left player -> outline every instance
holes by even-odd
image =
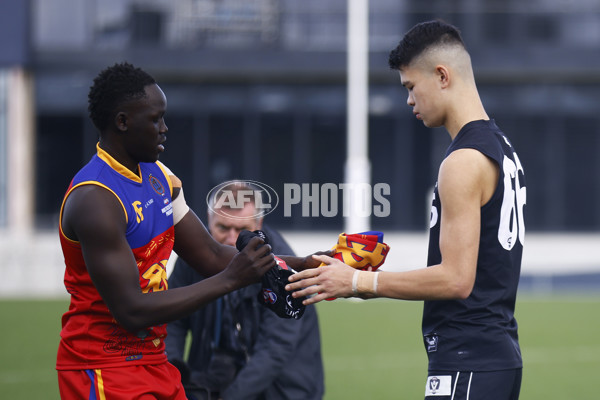
[[[256,281],[276,263],[268,245],[256,237],[241,252],[215,241],[195,214],[185,203],[180,182],[158,159],[165,147],[167,128],[164,118],[167,107],[166,96],[153,78],[146,72],[126,62],[105,69],[96,77],[88,95],[90,117],[100,133],[96,156],[74,176],[63,201],[59,221],[60,239],[66,265],[64,283],[71,296],[69,310],[63,315],[61,336],[56,363],[61,398],[127,400],[134,399],[186,399],[178,370],[166,361],[165,348],[166,323],[186,316],[208,302]],[[165,267],[172,249],[190,265],[209,278],[189,286],[168,290]],[[281,257],[296,269],[303,269],[305,261],[316,266],[319,262],[293,257]]]

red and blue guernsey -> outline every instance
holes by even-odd
[[[60,239],[66,265],[64,284],[71,297],[69,310],[63,315],[61,337],[57,359],[57,370],[66,370],[113,367],[128,365],[155,364],[167,361],[164,348],[164,339],[166,335],[166,325],[154,326],[134,334],[126,330],[116,322],[94,285],[87,271],[80,243],[67,238],[60,228]],[[167,290],[166,264],[173,248],[174,232],[171,198],[173,184],[161,163],[140,163],[138,174],[134,174],[97,146],[97,154],[74,177],[65,195],[60,215],[61,221],[65,201],[74,189],[83,185],[98,185],[113,193],[122,205],[127,222],[126,237],[137,263],[140,287],[144,293]]]

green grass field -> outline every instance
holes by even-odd
[[[326,400],[351,399],[422,399],[426,374],[426,358],[420,338],[420,316],[422,303],[385,300],[355,301],[338,300],[319,304],[323,351],[326,374]],[[598,316],[600,297],[562,297],[542,298],[521,296],[516,314],[520,325],[521,344],[525,365],[521,399],[528,400],[568,399],[589,400],[598,398],[595,380],[600,367],[600,320]],[[2,300],[0,304],[0,318],[3,322],[4,336],[0,343],[0,398],[14,400],[59,399],[54,366],[60,326],[60,317],[67,307],[67,300]]]

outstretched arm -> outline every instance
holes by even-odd
[[[333,256],[333,250],[329,250],[327,251],[323,251],[317,252],[312,255],[309,255],[304,257],[285,255],[276,255],[280,258],[285,261],[287,265],[296,271],[301,271],[309,269],[316,268],[321,264],[321,261],[313,257],[313,255],[320,255]]]
[[[174,175],[171,170],[161,163],[160,165],[165,171],[173,186],[172,199],[175,234],[176,239],[174,245],[174,250],[178,255],[203,276],[208,277],[223,271],[228,264],[238,251],[230,246],[223,245],[215,241],[199,218],[186,204],[181,180]]]
[[[231,246],[221,244],[212,237],[202,222],[191,209],[175,226],[175,238],[174,251],[192,267],[198,271],[202,276],[212,276],[224,270],[233,257],[238,253],[237,249]]]
[[[377,293],[369,296],[373,296],[412,300],[457,299],[469,297],[475,281],[479,244],[481,207],[490,199],[497,184],[498,176],[498,166],[478,151],[470,149],[463,149],[454,152],[442,163],[438,180],[438,188],[443,211],[441,218],[440,245],[442,260],[440,264],[421,269],[399,272],[380,271],[377,276]],[[352,290],[355,270],[337,260],[321,256],[314,257],[328,265],[324,267],[303,271],[290,277],[289,290],[302,289],[293,293],[294,297],[313,295],[315,296],[305,300],[305,304],[312,304],[330,297],[349,297],[357,295]],[[366,276],[375,272],[360,272],[360,280],[372,291],[374,275]]]

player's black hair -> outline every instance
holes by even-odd
[[[390,52],[389,59],[389,65],[391,69],[398,70],[408,65],[417,57],[432,45],[459,44],[465,47],[458,28],[452,25],[439,20],[433,20],[420,23],[416,25],[408,31],[395,49]]]
[[[145,96],[145,86],[156,83],[155,79],[143,70],[135,67],[131,64],[126,62],[121,63],[117,63],[101,71],[96,78],[95,78],[88,94],[88,109],[90,118],[96,127],[101,131],[105,130],[109,125],[111,119],[117,108],[124,102],[141,98]]]

